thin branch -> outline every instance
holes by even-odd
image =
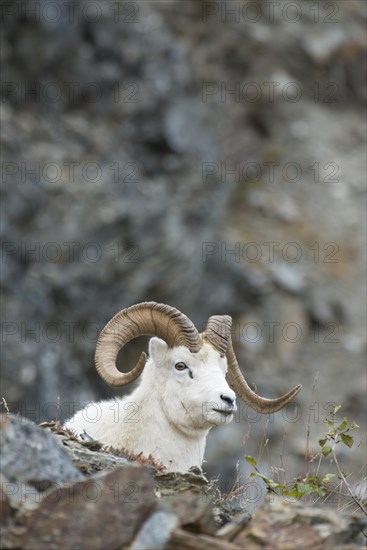
[[[337,468],[338,472],[346,487],[351,497],[356,504],[367,517],[367,510],[354,494],[348,482],[341,469],[336,456],[335,449],[335,445],[333,451],[333,458]]]

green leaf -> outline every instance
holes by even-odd
[[[332,448],[328,445],[324,445],[326,446],[323,446],[322,451],[323,456],[326,457],[332,452]]]
[[[325,418],[325,421],[331,429],[334,429],[334,423],[331,419],[327,418]]]
[[[265,483],[268,489],[274,490],[275,489],[282,489],[285,487],[284,486],[278,483],[262,474],[258,473],[257,472],[256,476],[263,480]]]
[[[344,444],[350,448],[351,448],[354,442],[354,438],[351,436],[347,434],[341,434],[340,437]]]
[[[245,459],[248,463],[254,467],[256,467],[257,466],[257,462],[252,456],[248,455],[247,456],[246,454]]]
[[[302,479],[301,481],[305,483],[310,483],[317,484],[318,482],[318,477],[315,475],[308,475],[307,477]]]
[[[271,490],[280,489],[280,490],[284,488],[284,486],[282,486],[275,482],[271,480],[267,480],[270,482],[266,483],[268,489]]]
[[[306,483],[297,483],[296,486],[297,491],[301,494],[303,495],[312,494],[314,491],[313,487],[310,485]]]
[[[343,406],[339,405],[335,405],[333,411],[334,416],[341,408]]]
[[[333,474],[329,473],[328,474],[327,473],[321,481],[321,484],[325,484],[324,485],[330,482],[330,481],[333,477],[337,477]]]
[[[270,484],[272,480],[271,480],[264,475],[259,473],[257,473],[257,477],[258,477],[263,480],[266,484]]]
[[[325,437],[326,438],[319,439],[319,444],[322,448],[324,446],[328,439]]]
[[[349,427],[350,430],[352,430],[360,427],[354,420]]]
[[[348,422],[347,418],[345,416],[342,421],[337,428],[337,430],[341,432],[342,431],[343,431],[347,428]]]

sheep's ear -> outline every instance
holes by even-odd
[[[152,337],[149,343],[149,355],[157,366],[161,366],[164,362],[164,358],[168,348],[168,346],[165,341],[157,337]]]

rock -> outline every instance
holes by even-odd
[[[248,199],[248,204],[252,207],[260,210],[270,216],[275,216],[280,220],[286,223],[295,222],[299,217],[299,211],[294,201],[289,196],[284,193],[265,192],[263,191],[255,190],[250,193]]]
[[[321,287],[312,288],[310,290],[306,306],[309,316],[312,322],[324,328],[329,323],[342,322],[346,322],[346,311],[341,302],[328,296],[328,289]]]
[[[216,526],[213,515],[213,507],[211,499],[203,491],[199,494],[188,491],[167,496],[161,498],[158,503],[159,509],[175,514],[179,521],[180,526],[185,526],[188,530],[211,534],[215,532]]]
[[[2,525],[6,523],[9,518],[11,514],[11,505],[10,500],[7,494],[6,490],[4,490],[4,483],[6,483],[5,479],[1,474],[0,477],[0,525]]]
[[[28,528],[20,546],[26,550],[50,550],[62,548],[73,548],[97,550],[101,548],[112,550],[128,545],[155,505],[154,484],[152,477],[146,468],[136,465],[117,469],[112,472],[99,474],[90,479],[56,489],[47,496],[29,518]]]
[[[318,35],[314,32],[313,35],[309,34],[304,38],[303,42],[305,50],[317,63],[325,64],[335,52],[339,49],[341,45],[345,43],[347,38],[343,29],[337,26],[335,26],[328,29],[328,31]]]
[[[54,484],[80,480],[84,477],[73,464],[68,454],[55,440],[52,435],[41,429],[28,420],[10,415],[2,415],[1,420],[0,442],[1,446],[0,466],[2,471],[10,482],[14,481],[33,486],[40,490],[44,490]]]
[[[102,450],[102,444],[97,441],[81,441],[69,436],[70,434],[57,426],[55,422],[49,423],[41,423],[43,429],[49,430],[67,452],[75,465],[82,473],[90,475],[98,472],[112,470],[119,466],[129,465],[129,459]]]
[[[26,519],[32,511],[36,509],[43,497],[43,493],[39,491],[33,486],[20,481],[14,480],[11,481],[1,473],[0,478],[1,495],[2,499],[1,524],[13,523],[12,520],[14,516],[16,524],[23,524],[27,521]]]
[[[228,540],[233,540],[243,529],[250,521],[252,517],[248,512],[241,512],[235,516],[235,518],[230,521],[220,528],[216,533],[217,536],[223,539]]]
[[[199,535],[188,532],[181,529],[176,529],[173,533],[171,537],[170,543],[166,546],[166,550],[175,550],[179,548],[181,550],[240,550],[242,547],[227,541],[205,535],[199,534]]]
[[[367,524],[366,519],[354,513],[344,514],[330,509],[305,506],[301,503],[288,502],[283,498],[272,496],[258,510],[252,519],[244,508],[234,502],[219,497],[215,503],[207,493],[207,483],[200,469],[193,468],[185,474],[164,474],[144,465],[134,464],[115,465],[112,471],[109,461],[100,461],[100,455],[104,454],[115,460],[111,453],[94,450],[88,458],[90,473],[106,467],[106,472],[93,473],[82,481],[57,483],[42,491],[20,481],[21,492],[14,491],[17,482],[1,477],[2,496],[1,521],[2,548],[22,550],[49,550],[65,548],[116,550],[122,548],[133,550],[238,550],[245,547],[257,550],[280,550],[297,548],[321,550],[325,548],[351,549],[359,548],[361,531]],[[55,434],[44,432],[51,440],[57,437],[62,445],[66,444],[69,436],[70,442],[99,448],[96,442],[79,443],[52,424],[42,428],[59,431]],[[36,454],[25,454],[24,468],[18,470],[22,476],[26,465],[33,471],[33,461],[39,459]],[[219,515],[227,523],[217,529],[214,521]],[[80,451],[78,446],[70,445],[69,450],[71,457]],[[30,432],[32,438],[39,428]]]
[[[208,108],[204,109],[201,101],[185,99],[177,103],[176,101],[168,110],[165,121],[165,135],[168,142],[173,150],[179,153],[188,152],[200,152],[207,162],[216,160],[216,144],[213,138],[214,133],[211,127],[214,121],[211,112]]]
[[[153,513],[145,523],[130,546],[130,550],[164,550],[171,536],[172,532],[178,525],[178,519],[176,515],[172,513],[161,511]]]
[[[274,282],[281,288],[291,293],[301,293],[306,287],[304,276],[301,270],[294,265],[289,265],[284,262],[276,262],[269,267],[269,269],[271,272]]]
[[[367,520],[356,514],[345,515],[326,508],[311,507],[299,502],[287,502],[286,498],[271,495],[262,507],[256,512],[248,526],[235,537],[233,542],[242,547],[248,547],[255,550],[283,550],[287,548],[301,548],[305,550],[322,550],[326,548],[336,548],[342,545],[357,542],[358,536],[367,525]]]
[[[156,493],[158,497],[170,495],[185,491],[201,492],[207,486],[208,482],[201,469],[197,467],[191,467],[187,473],[171,472],[167,472],[163,473],[159,472],[155,475],[156,485]]]

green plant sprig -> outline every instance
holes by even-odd
[[[359,427],[354,421],[350,423],[345,416],[339,424],[335,416],[341,408],[341,405],[336,405],[331,412],[327,415],[325,419],[328,429],[323,438],[319,439],[319,444],[321,449],[320,458],[331,456],[338,472],[338,477],[345,485],[352,499],[364,514],[367,515],[367,498],[362,500],[353,493],[345,474],[341,468],[336,455],[336,447],[340,442],[350,448],[354,445],[354,437],[349,433]],[[254,469],[250,476],[259,478],[263,480],[268,491],[273,493],[300,499],[308,495],[315,495],[323,497],[328,493],[330,489],[327,484],[337,475],[330,473],[327,474],[320,480],[317,475],[308,475],[305,477],[297,477],[288,485],[281,484],[261,473],[258,467],[256,459],[248,455],[244,458]]]

